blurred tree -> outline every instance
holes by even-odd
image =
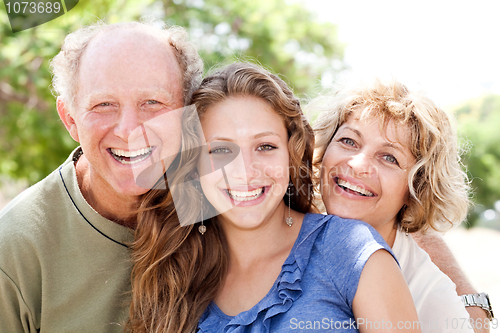
[[[43,178],[65,160],[71,150],[77,145],[68,134],[60,122],[55,107],[55,99],[50,92],[51,76],[48,70],[49,60],[58,53],[65,36],[80,26],[95,21],[97,17],[103,17],[108,15],[98,15],[98,13],[109,13],[109,20],[116,21],[119,15],[112,10],[122,7],[115,1],[106,0],[98,2],[83,1],[71,11],[59,18],[37,27],[13,34],[6,14],[0,15],[0,130],[0,174],[16,179],[26,179],[30,183],[34,183]],[[142,13],[131,6],[120,12],[120,18],[127,20],[137,19]]]
[[[496,95],[490,95],[469,101],[456,109],[455,114],[457,117],[460,133],[464,138],[463,146],[469,146],[469,151],[464,157],[464,162],[467,167],[469,176],[472,181],[472,186],[474,193],[474,201],[477,208],[472,207],[469,213],[468,221],[469,223],[468,228],[477,224],[481,210],[493,207],[495,202],[500,199],[500,96]]]
[[[252,1],[238,0],[227,1],[219,0],[175,0],[171,1],[137,0],[113,0],[95,1],[81,0],[75,8],[59,18],[37,27],[17,33],[12,33],[7,16],[0,14],[0,155],[0,174],[16,179],[26,179],[31,183],[35,183],[57,167],[76,145],[61,124],[55,109],[55,100],[50,91],[51,78],[48,69],[49,60],[59,51],[65,35],[83,25],[88,24],[100,18],[110,23],[134,20],[146,15],[156,16],[171,24],[185,27],[199,47],[200,53],[205,62],[206,69],[226,60],[244,59],[255,60],[270,69],[285,76],[300,96],[313,93],[321,78],[326,72],[331,77],[342,68],[343,46],[337,41],[335,25],[327,23],[318,23],[302,3],[291,0],[256,0]]]
[[[231,1],[221,0],[176,0],[172,1],[163,0],[162,5],[165,21],[173,25],[179,25],[187,28],[191,37],[196,42],[207,69],[226,61],[232,61],[242,57],[251,57],[274,72],[282,74],[293,87],[295,92],[302,96],[314,94],[319,78],[326,77],[325,73],[334,74],[342,68],[343,47],[337,39],[336,27],[330,23],[317,23],[312,13],[306,9],[302,3],[296,1],[276,0]]]

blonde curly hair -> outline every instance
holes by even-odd
[[[117,29],[141,29],[157,37],[172,47],[174,53],[182,74],[184,104],[187,105],[190,99],[192,94],[199,84],[203,73],[203,63],[197,52],[197,48],[195,44],[189,41],[187,32],[181,27],[176,26],[168,27],[163,21],[153,18],[151,19],[145,19],[139,22],[130,22],[118,23],[109,25],[102,21],[81,28],[66,37],[60,52],[54,57],[50,63],[50,68],[53,74],[52,85],[53,93],[56,97],[60,97],[69,103],[71,109],[73,109],[78,87],[78,79],[77,79],[81,58],[91,40],[100,33]]]
[[[404,85],[394,80],[383,82],[379,79],[361,84],[319,97],[311,102],[306,108],[308,112],[321,112],[313,127],[315,131],[316,143],[314,158],[314,166],[318,171],[321,166],[326,150],[339,127],[346,121],[355,109],[363,108],[362,117],[378,117],[384,126],[391,120],[410,128],[410,150],[417,160],[409,173],[408,180],[410,197],[407,205],[402,207],[398,215],[398,220],[409,232],[424,231],[430,228],[440,231],[448,229],[464,220],[467,214],[469,202],[469,183],[460,158],[456,131],[449,116],[430,99],[420,93],[412,92]]]

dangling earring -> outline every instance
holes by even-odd
[[[203,236],[206,231],[206,226],[204,225],[203,210],[203,194],[201,188],[202,187],[198,184],[196,184],[195,187],[200,193],[200,198],[201,220],[201,224],[198,228],[199,233]]]
[[[293,185],[291,182],[288,186],[287,192],[288,196],[288,217],[286,217],[285,221],[288,226],[291,227],[293,223],[293,219],[291,216],[291,207],[290,209],[291,203],[291,197],[290,190]]]

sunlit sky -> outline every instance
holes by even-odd
[[[473,97],[488,93],[500,93],[500,1],[492,0],[459,1],[439,0],[421,0],[417,1],[393,0],[306,0],[306,5],[316,12],[319,20],[329,21],[337,25],[339,38],[345,45],[345,60],[351,69],[349,75],[357,77],[369,75],[390,76],[396,78],[412,87],[426,91],[428,95],[443,107],[450,107]]]

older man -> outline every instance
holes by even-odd
[[[134,176],[154,162],[176,153],[180,147],[180,128],[182,108],[202,75],[202,63],[193,44],[187,42],[185,32],[179,28],[161,28],[155,24],[129,23],[86,27],[68,36],[60,52],[52,61],[58,113],[69,133],[80,145],[58,169],[14,199],[0,214],[0,332],[121,332],[127,319],[130,294],[130,251],[127,245],[132,242],[139,197],[148,190],[136,185]]]

